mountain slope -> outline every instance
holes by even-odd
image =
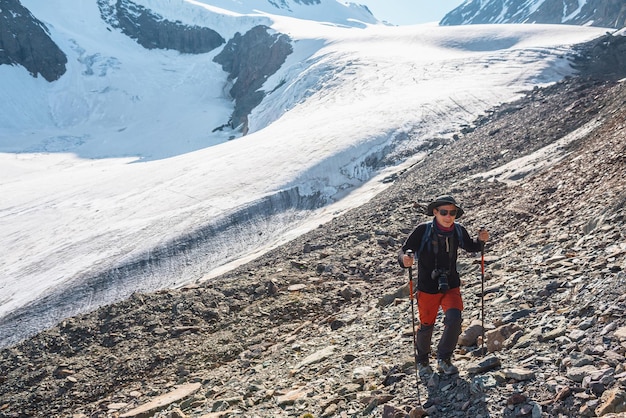
[[[523,0],[467,0],[459,6],[445,15],[439,23],[442,25],[482,24],[527,23],[586,25],[619,29],[626,26],[626,5],[623,1],[607,0],[587,0],[582,2],[575,0]]]
[[[415,224],[424,220],[424,205],[435,195],[452,192],[467,209],[462,222],[473,232],[485,224],[492,236],[486,250],[486,304],[487,346],[495,350],[490,356],[492,366],[477,370],[476,343],[458,349],[454,358],[462,372],[458,377],[434,376],[421,381],[421,400],[432,417],[499,416],[595,416],[620,417],[626,374],[626,318],[623,310],[626,261],[625,194],[622,180],[626,154],[625,83],[586,78],[571,78],[544,89],[537,88],[520,100],[500,106],[476,121],[470,133],[436,143],[428,158],[401,174],[395,184],[369,202],[217,279],[176,290],[134,295],[130,299],[66,321],[14,347],[2,350],[0,363],[2,416],[123,414],[138,416],[136,408],[182,384],[190,384],[196,392],[180,402],[164,406],[164,414],[195,417],[300,417],[306,412],[322,417],[349,415],[404,416],[417,405],[410,339],[410,310],[406,293],[406,273],[397,266],[396,251]],[[465,327],[481,316],[480,275],[476,257],[469,255],[459,260],[464,279]]]
[[[135,292],[180,286],[209,276],[217,268],[256,254],[362,201],[386,185],[370,179],[390,175],[389,168],[423,156],[435,138],[450,136],[487,107],[514,98],[533,85],[550,83],[572,73],[569,43],[596,37],[602,30],[559,26],[457,27],[371,27],[361,30],[299,20],[277,19],[274,30],[298,40],[282,69],[265,81],[271,92],[252,113],[249,135],[229,142],[229,132],[208,133],[209,128],[228,117],[232,109],[220,85],[209,82],[227,76],[209,56],[182,55],[177,52],[146,50],[119,32],[109,33],[104,23],[89,25],[71,60],[71,75],[34,94],[43,82],[27,76],[0,79],[13,94],[12,118],[8,123],[19,124],[19,117],[33,119],[29,130],[0,125],[3,130],[1,202],[2,284],[0,345],[13,343],[66,318],[130,296]],[[181,156],[144,161],[100,157],[131,154],[143,149],[161,157],[186,150]],[[56,30],[84,25],[75,14],[56,16]],[[84,20],[100,14],[96,5],[85,3]],[[119,42],[95,43],[96,34]],[[14,76],[21,69],[0,67]],[[71,9],[63,2],[56,5],[63,11]],[[45,127],[52,116],[55,127]]]

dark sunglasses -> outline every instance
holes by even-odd
[[[438,209],[439,214],[443,216],[447,216],[449,213],[449,215],[454,217],[456,216],[458,211],[456,209],[454,210]]]

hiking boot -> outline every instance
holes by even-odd
[[[451,363],[450,359],[439,359],[438,362],[438,371],[447,375],[449,375],[458,374],[459,372],[458,368]]]
[[[429,375],[427,374],[432,374],[433,371],[428,361],[424,361],[426,362],[419,362],[418,365],[418,371],[420,375],[424,374]]]

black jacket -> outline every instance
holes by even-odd
[[[477,238],[472,240],[464,226],[458,225],[449,236],[439,234],[433,224],[431,238],[424,248],[417,261],[418,268],[417,283],[417,289],[424,292],[434,294],[439,292],[437,278],[431,277],[434,269],[447,271],[448,282],[450,289],[460,287],[460,279],[456,267],[457,254],[459,246],[469,252],[479,252],[483,245]],[[408,236],[399,253],[398,258],[399,263],[403,268],[402,257],[410,248],[415,254],[419,252],[424,234],[427,229],[428,222],[418,225],[412,233]],[[457,237],[457,229],[461,232],[462,237]]]

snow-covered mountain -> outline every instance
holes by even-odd
[[[444,25],[489,24],[508,23],[525,23],[564,24],[613,28],[621,28],[626,26],[626,3],[622,1],[605,0],[471,0],[467,0],[444,17],[439,24]]]
[[[218,73],[204,75],[204,84],[226,88],[235,105],[230,115],[215,114],[203,129],[223,132],[227,128],[236,128],[235,132],[228,130],[221,136],[229,138],[248,131],[248,114],[265,96],[262,85],[281,66],[292,51],[289,36],[268,29],[273,24],[267,13],[349,27],[358,27],[377,22],[366,7],[353,4],[344,5],[334,0],[285,0],[280,2],[256,0],[243,3],[232,0],[211,1],[206,3],[182,0],[174,1],[119,1],[97,0],[81,3],[80,7],[64,3],[9,0],[0,10],[0,63],[23,67],[33,76],[41,76],[50,82],[63,78],[53,103],[41,96],[43,88],[34,87],[34,99],[41,99],[35,112],[23,112],[29,105],[21,102],[33,100],[30,93],[17,98],[17,107],[8,102],[0,118],[0,127],[32,126],[75,127],[83,123],[108,127],[120,124],[120,120],[131,117],[138,101],[145,102],[149,94],[137,91],[120,93],[119,88],[100,95],[102,88],[110,87],[110,82],[98,83],[121,66],[120,58],[103,49],[105,45],[128,46],[131,56],[135,49],[142,53],[153,50],[184,54],[185,58],[200,55],[199,61]],[[70,93],[66,83],[77,78],[96,81],[85,85],[87,92]],[[99,96],[97,106],[108,115],[93,117],[98,111],[89,107],[83,98],[91,94]],[[129,149],[127,154],[149,157],[146,150]],[[114,143],[130,144],[137,141],[113,138]],[[80,66],[67,67],[68,57],[79,62]],[[61,13],[77,20],[55,19]],[[144,68],[129,69],[139,77]],[[223,91],[210,92],[205,90],[204,94],[221,95]],[[204,137],[193,149],[206,145]],[[131,97],[114,97],[121,95],[135,95]],[[77,68],[76,77],[70,72]],[[221,70],[212,60],[221,65]]]
[[[371,197],[406,166],[424,157],[428,149],[470,127],[475,117],[497,103],[518,97],[524,90],[560,79],[573,71],[567,56],[571,45],[602,35],[606,29],[540,25],[441,27],[430,25],[394,27],[379,24],[366,8],[328,0],[268,2],[165,0],[71,2],[26,0],[3,19],[28,18],[44,43],[48,37],[67,60],[51,78],[15,59],[0,66],[0,224],[0,346],[8,344],[65,318],[132,294],[207,279],[221,270],[278,244]]]

